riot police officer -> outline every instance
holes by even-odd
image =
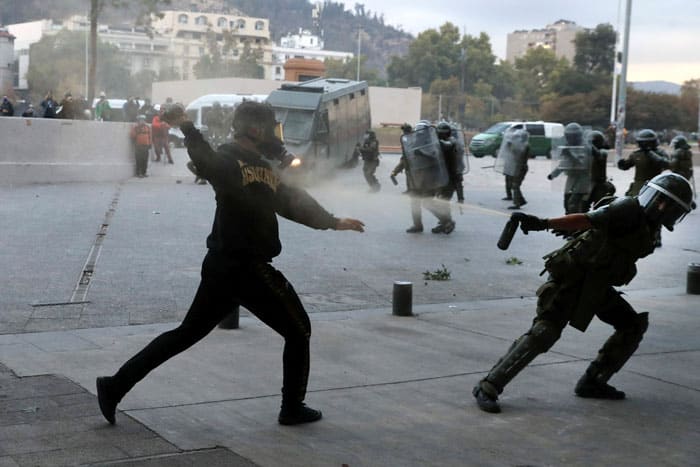
[[[618,160],[618,169],[625,170],[635,167],[634,179],[630,186],[625,194],[628,196],[636,196],[644,184],[649,180],[660,173],[665,169],[669,168],[669,162],[668,157],[658,146],[659,142],[656,133],[650,129],[644,129],[639,132],[635,139],[638,146],[638,149],[631,153],[628,158]]]
[[[438,195],[443,200],[450,201],[456,192],[458,203],[464,204],[463,176],[464,166],[463,157],[463,153],[460,149],[456,138],[452,136],[452,128],[448,122],[442,121],[436,127],[437,132],[448,173],[450,183],[441,189]]]
[[[528,170],[528,160],[531,156],[529,144],[529,133],[523,129],[514,129],[505,132],[503,141],[498,153],[497,160],[498,170],[504,174],[505,178],[505,187],[507,196],[504,200],[513,200],[513,205],[509,206],[508,209],[519,209],[527,203],[520,188]]]
[[[562,173],[565,173],[567,177],[564,188],[564,206],[566,214],[586,212],[584,200],[590,191],[590,177],[591,155],[590,149],[584,146],[583,129],[579,123],[571,122],[565,126],[564,133],[565,145],[557,148],[556,157],[558,165],[547,177],[550,181]]]
[[[226,131],[225,130],[225,116],[220,102],[215,101],[206,116],[206,124],[208,128],[209,138],[210,141],[215,147],[225,142]]]
[[[379,165],[379,144],[374,131],[370,129],[367,130],[362,144],[359,149],[361,158],[363,159],[363,172],[365,179],[370,187],[370,192],[377,192],[380,190],[381,186],[375,175],[376,170]]]
[[[561,248],[545,256],[545,268],[549,273],[549,279],[537,291],[537,314],[531,329],[514,342],[506,353],[473,389],[473,394],[479,407],[484,411],[494,413],[500,412],[498,398],[505,386],[539,354],[548,351],[560,337],[562,331],[567,324],[584,332],[594,316],[615,327],[614,333],[604,344],[575,387],[576,395],[583,398],[624,399],[625,393],[608,384],[611,377],[619,371],[636,350],[648,326],[648,313],[637,313],[614,287],[629,283],[636,274],[635,261],[654,252],[655,232],[663,226],[670,231],[695,207],[690,183],[679,174],[665,173],[655,177],[647,183],[636,197],[624,197],[616,199],[609,204],[587,213],[576,213],[557,218],[545,219],[522,213],[513,213],[510,219],[518,223],[523,232],[548,230],[579,233]]]
[[[602,132],[598,131],[592,131],[586,134],[586,143],[590,148],[591,152],[590,191],[586,199],[585,203],[587,211],[601,199],[607,196],[612,196],[616,191],[615,187],[607,178],[607,159],[608,155],[607,150],[609,147]]]
[[[672,139],[671,144],[673,151],[671,155],[670,168],[673,172],[681,175],[690,181],[693,176],[693,163],[692,158],[693,156],[686,138],[679,134]]]

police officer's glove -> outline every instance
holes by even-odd
[[[160,119],[172,126],[179,126],[182,122],[186,118],[185,109],[181,104],[173,104],[164,112],[162,118]]]
[[[528,234],[529,231],[540,231],[548,229],[548,219],[542,218],[532,215],[527,214],[520,212],[516,212],[511,215],[511,220],[519,223],[520,227],[524,234]]]

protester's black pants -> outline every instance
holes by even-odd
[[[149,146],[144,146],[139,145],[135,148],[136,176],[146,175],[148,162]]]
[[[172,357],[187,349],[204,337],[238,304],[242,305],[285,339],[283,358],[283,404],[294,404],[304,400],[306,391],[309,371],[309,342],[311,330],[309,318],[292,286],[283,275],[267,262],[238,262],[209,251],[203,262],[201,282],[191,306],[183,321],[178,327],[159,336],[123,365],[115,375],[115,382],[120,395],[125,394],[151,371]]]

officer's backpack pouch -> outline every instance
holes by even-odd
[[[422,127],[415,131],[406,135],[401,140],[415,190],[433,190],[444,186],[448,184],[449,180],[447,169],[437,133],[434,127]]]

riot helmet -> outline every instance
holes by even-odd
[[[609,149],[608,145],[606,141],[605,137],[602,132],[595,130],[587,133],[587,140],[591,145],[597,149]]]
[[[583,143],[583,128],[579,124],[575,122],[571,122],[565,126],[564,131],[564,135],[568,146],[581,146]]]
[[[635,139],[640,149],[644,150],[651,149],[656,149],[659,143],[657,135],[653,130],[649,129],[642,129],[637,135]]]
[[[436,128],[438,136],[441,140],[444,140],[449,138],[451,134],[452,130],[450,126],[447,122],[443,121],[439,123],[438,124]]]
[[[673,138],[671,142],[671,146],[675,149],[690,149],[690,147],[686,138],[682,135],[678,135]]]
[[[512,141],[515,142],[519,143],[523,145],[527,144],[529,140],[529,134],[526,130],[522,129],[518,129],[513,132],[512,133]]]
[[[642,188],[637,198],[648,220],[653,223],[663,225],[670,231],[695,207],[691,185],[683,176],[668,172],[656,176],[647,182]]]

